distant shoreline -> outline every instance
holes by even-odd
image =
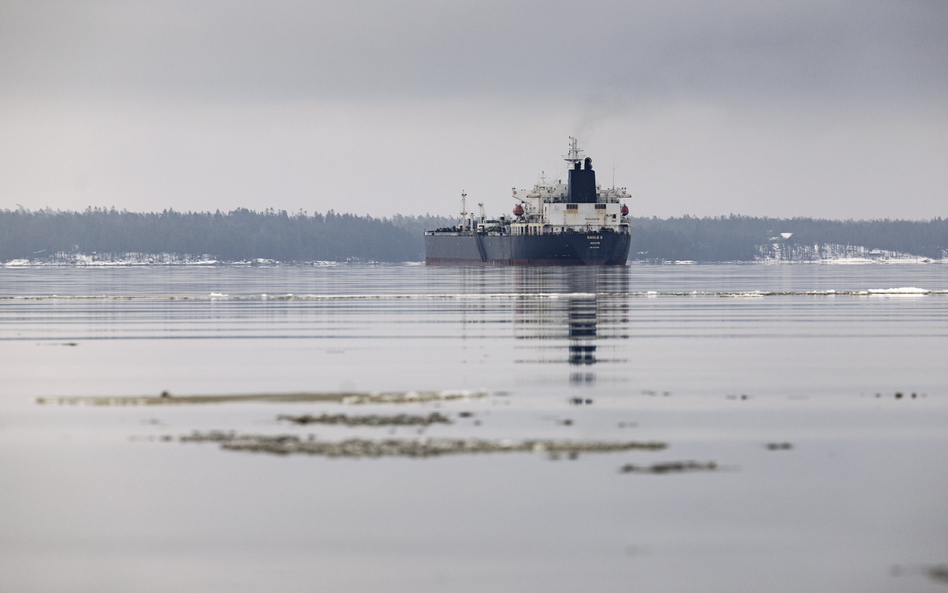
[[[425,215],[378,218],[348,214],[274,211],[188,212],[137,213],[90,207],[83,212],[0,210],[0,265],[7,267],[70,266],[82,267],[197,265],[325,265],[362,262],[388,263],[424,261],[423,231],[455,223],[455,217]],[[747,263],[937,263],[948,258],[948,219],[937,218],[926,221],[885,220],[841,221],[804,218],[782,219],[731,215],[726,217],[629,218],[633,239],[628,261],[649,264],[742,262]]]
[[[67,261],[60,262],[17,260],[0,263],[0,267],[12,269],[43,268],[84,268],[93,269],[167,267],[187,267],[200,268],[223,267],[334,267],[357,266],[419,266],[425,263],[420,261],[389,262],[361,261],[316,261],[294,262],[266,261],[227,261],[194,259],[185,261],[151,262],[144,262],[121,260]],[[873,259],[856,257],[816,260],[758,260],[750,261],[630,260],[626,266],[750,265],[923,265],[948,264],[948,259],[938,259],[910,256]]]

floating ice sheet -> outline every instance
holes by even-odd
[[[351,392],[347,391],[333,392],[268,393],[219,395],[191,395],[179,396],[161,395],[157,396],[41,397],[36,400],[38,404],[105,406],[162,405],[204,404],[247,402],[297,403],[302,402],[336,402],[348,404],[385,403],[416,403],[434,401],[445,401],[487,397],[487,391],[476,391],[461,390],[457,391],[404,391],[382,392]]]

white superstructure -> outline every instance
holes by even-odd
[[[512,197],[520,202],[520,208],[515,208],[516,219],[510,224],[510,232],[515,235],[524,234],[534,235],[570,232],[588,232],[600,230],[629,234],[629,226],[625,218],[628,214],[628,208],[619,200],[632,198],[625,188],[604,188],[595,184],[595,202],[570,202],[570,186],[560,180],[551,183],[542,177],[532,190],[513,190]],[[571,138],[570,152],[563,158],[578,172],[584,160],[575,138]],[[588,174],[592,174],[591,159],[585,158]]]

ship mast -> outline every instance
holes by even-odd
[[[582,150],[578,148],[578,140],[574,137],[570,137],[570,149],[568,154],[563,157],[565,160],[575,166],[578,163],[582,162],[583,158],[582,154]]]
[[[465,230],[466,224],[467,213],[466,208],[466,192],[462,188],[461,216],[461,220],[459,224],[462,230]]]

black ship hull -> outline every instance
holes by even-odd
[[[630,234],[611,232],[571,233],[536,235],[493,235],[465,232],[425,234],[426,265],[540,266],[581,265],[626,265],[630,245]]]

